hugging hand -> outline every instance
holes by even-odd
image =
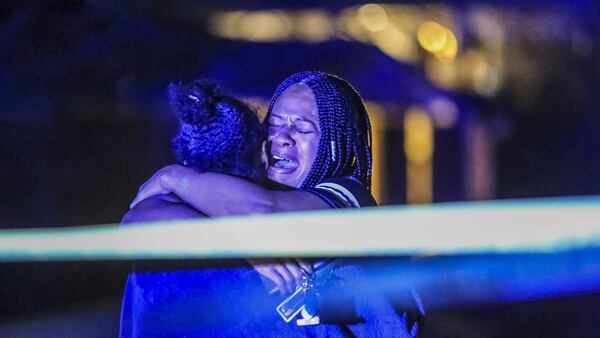
[[[275,284],[276,287],[283,296],[286,292],[294,292],[298,286],[302,285],[302,276],[309,275],[313,272],[312,264],[308,262],[298,259],[249,259],[248,261],[261,276]]]
[[[140,202],[152,196],[171,193],[174,192],[176,186],[182,182],[186,176],[192,172],[191,169],[178,164],[174,164],[163,167],[159,170],[149,179],[143,184],[140,187],[137,195],[130,205],[130,209],[134,207]]]

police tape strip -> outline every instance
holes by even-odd
[[[416,206],[393,206],[361,209],[287,213],[135,224],[130,226],[102,225],[55,228],[13,229],[0,230],[0,261],[124,260],[155,259],[201,259],[267,257],[378,256],[385,255],[441,255],[503,253],[546,253],[600,246],[600,196],[578,197],[504,200],[480,202],[466,202]]]

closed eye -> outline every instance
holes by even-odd
[[[296,123],[295,128],[299,133],[305,134],[309,134],[315,132],[315,129],[312,123],[308,123],[303,122],[299,123]]]
[[[282,124],[267,123],[268,131],[269,134],[271,135],[275,133],[280,129],[281,129],[282,125]]]

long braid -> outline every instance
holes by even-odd
[[[370,121],[363,103],[359,96],[352,98],[359,101],[353,104],[354,106],[359,108],[362,112],[354,116],[358,119],[355,122],[358,128],[358,132],[363,131],[365,132],[365,137],[356,137],[354,146],[358,148],[353,152],[357,156],[355,172],[353,176],[362,178],[359,180],[368,182],[369,187],[371,183],[372,157],[372,153],[371,149],[372,143],[372,135]]]
[[[371,185],[371,172],[372,162],[371,145],[372,139],[370,121],[362,99],[355,89],[345,81],[335,76],[321,72],[309,71],[295,74],[284,81],[277,89],[271,101],[267,115],[267,119],[277,99],[289,86],[299,83],[307,85],[314,93],[317,103],[321,135],[315,160],[308,175],[301,187],[313,187],[324,180],[337,177],[352,176],[359,181],[369,190]]]

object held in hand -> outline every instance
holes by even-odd
[[[315,297],[318,292],[318,288],[323,285],[329,280],[333,271],[335,264],[332,263],[332,260],[326,260],[316,263],[314,266],[315,273],[311,274],[305,273],[302,277],[302,284],[298,286],[295,292],[280,303],[276,308],[277,311],[287,324],[291,321],[301,312],[303,318],[297,321],[297,325],[303,326],[308,325],[316,325],[321,322],[316,312],[316,304],[311,304],[317,301]],[[308,297],[312,302],[307,309],[307,294],[313,297]]]
[[[298,319],[295,323],[299,326],[303,326],[316,325],[320,324],[320,320],[319,316],[313,315],[308,312],[305,306],[301,311],[302,319]]]
[[[306,275],[308,274],[303,274],[302,279],[302,284],[298,286],[295,292],[291,295],[282,301],[276,308],[277,311],[287,324],[302,311],[305,307],[305,299],[307,290],[313,286],[312,280],[312,276]]]

